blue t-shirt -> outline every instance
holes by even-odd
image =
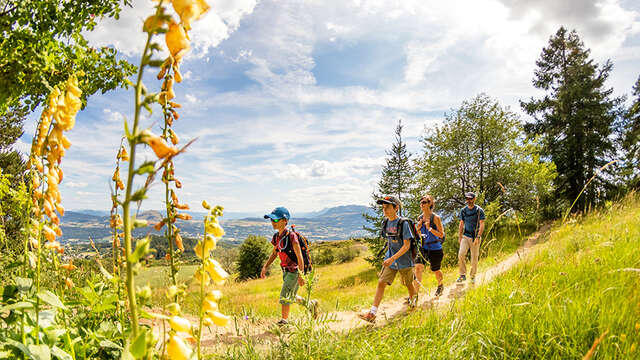
[[[442,239],[435,235],[430,231],[426,228],[426,224],[423,223],[422,227],[421,228],[421,233],[423,237],[423,248],[425,248],[429,250],[441,250],[443,249],[442,244],[440,241]]]
[[[479,230],[479,220],[485,220],[485,216],[484,212],[482,208],[476,205],[471,209],[467,206],[463,207],[459,213],[459,217],[464,223],[464,230],[463,235],[471,238],[475,239]]]
[[[405,239],[409,239],[413,236],[407,220],[403,224],[402,234],[404,239],[399,239],[398,224],[400,219],[399,218],[387,222],[386,232],[386,239],[388,243],[388,249],[385,255],[386,260],[398,252],[403,245]],[[412,267],[414,266],[414,264],[410,249],[397,259],[397,260],[393,262],[390,268],[395,270]]]

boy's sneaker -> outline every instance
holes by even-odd
[[[408,305],[410,310],[412,310],[416,308],[418,301],[418,297],[417,295],[415,296],[409,300]]]
[[[466,281],[466,276],[464,275],[460,275],[456,282],[458,283],[462,283],[462,282]]]
[[[358,314],[358,317],[361,319],[370,323],[374,323],[376,318],[376,315],[370,312],[370,311],[365,314]]]
[[[288,321],[286,319],[282,319],[280,320],[275,324],[281,327],[288,325]]]
[[[313,319],[317,319],[318,313],[318,300],[317,300],[314,299],[309,301],[309,311],[311,312]]]
[[[442,284],[440,286],[439,284],[436,290],[435,295],[437,297],[438,297],[442,295],[443,291],[444,288]]]

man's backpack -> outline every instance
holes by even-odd
[[[280,251],[285,253],[291,261],[298,264],[297,257],[289,239],[290,234],[293,233],[297,236],[301,251],[301,253],[304,263],[304,267],[303,271],[305,274],[312,269],[312,262],[309,249],[308,239],[303,235],[295,230],[295,225],[291,225],[291,230],[287,230],[286,239],[286,243]],[[272,242],[276,240],[278,234],[277,232],[273,235]]]
[[[411,232],[410,245],[410,254],[412,259],[416,258],[417,251],[420,245],[421,241],[420,237],[414,222],[410,219],[400,217],[397,225],[398,229],[398,237],[403,241],[405,237],[403,233],[404,222],[408,222],[409,227]],[[387,251],[388,245],[386,230],[388,224],[388,220],[389,219],[385,218],[382,224],[381,235],[384,240],[385,238],[385,244],[380,253],[379,257],[383,255]]]
[[[434,241],[424,242],[423,241],[422,246],[428,245],[436,243],[444,243],[446,236],[446,234],[443,230],[443,237],[438,240]],[[434,215],[435,214],[431,213],[430,218],[430,227],[435,230],[438,231],[437,227],[434,222]],[[419,222],[422,219],[422,215],[420,215],[418,219]]]

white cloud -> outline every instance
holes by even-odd
[[[80,188],[87,187],[89,183],[85,182],[66,182],[65,181],[64,186],[71,188]]]
[[[193,104],[195,104],[197,102],[197,98],[194,95],[190,94],[186,94],[185,97],[188,103]]]

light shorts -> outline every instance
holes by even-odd
[[[289,304],[295,302],[297,292],[299,287],[298,282],[298,272],[291,272],[283,270],[283,284],[281,289],[279,302],[284,305]]]
[[[403,285],[407,286],[413,282],[414,276],[414,267],[410,267],[397,270],[384,266],[379,276],[379,282],[381,281],[391,285],[393,282],[397,273],[400,273],[400,278]]]

